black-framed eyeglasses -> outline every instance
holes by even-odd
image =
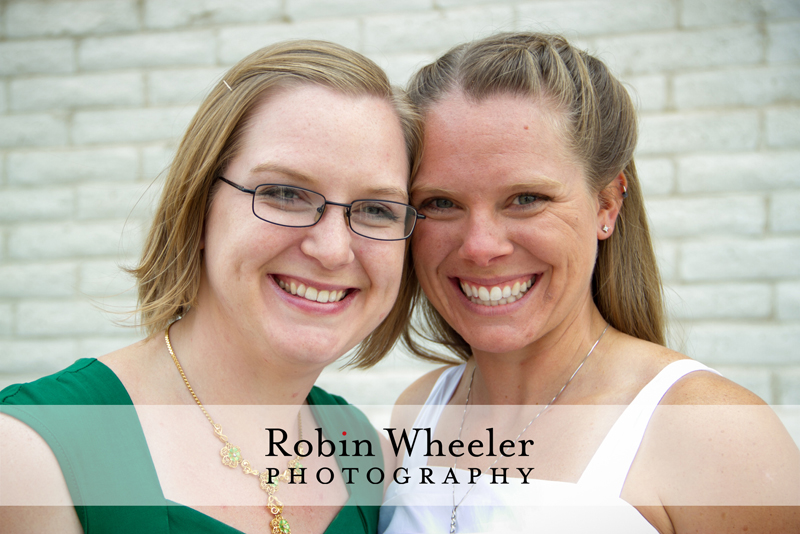
[[[278,226],[291,227],[311,227],[321,220],[328,204],[345,208],[345,217],[351,230],[358,235],[371,239],[383,241],[395,241],[407,239],[413,232],[417,219],[425,219],[424,215],[418,213],[414,207],[403,203],[377,199],[357,199],[348,204],[327,201],[322,194],[304,188],[281,184],[260,184],[254,189],[248,189],[221,176],[218,179],[241,191],[253,195],[252,211],[257,218]]]

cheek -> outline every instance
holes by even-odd
[[[441,222],[436,225],[423,225],[418,226],[413,235],[411,248],[414,260],[415,268],[418,273],[423,272],[429,269],[435,269],[437,265],[441,262],[456,245],[457,235],[455,228],[448,229]]]
[[[405,256],[405,243],[400,241],[389,244],[387,247],[379,247],[375,250],[371,250],[367,256],[363,256],[367,262],[371,280],[374,288],[380,289],[383,295],[392,295],[391,304],[396,297],[402,278],[403,268]]]

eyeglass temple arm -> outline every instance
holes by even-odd
[[[243,192],[251,194],[255,194],[255,190],[248,189],[225,178],[221,176],[218,176],[217,179],[222,181],[226,183]]]

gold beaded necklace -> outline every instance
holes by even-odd
[[[267,508],[272,515],[271,525],[273,534],[291,534],[291,529],[289,524],[282,514],[285,505],[275,496],[279,481],[290,481],[292,471],[297,476],[302,476],[302,466],[299,460],[300,456],[305,454],[305,450],[302,444],[298,447],[299,454],[289,461],[286,470],[280,475],[276,477],[271,477],[268,472],[260,472],[252,468],[250,462],[243,458],[240,449],[229,442],[227,436],[222,433],[221,425],[215,423],[193,390],[171,346],[168,327],[165,332],[165,342],[171,356],[189,392],[212,426],[216,437],[225,444],[220,451],[222,464],[230,468],[236,468],[241,464],[243,474],[253,475],[259,478],[261,489],[268,494]],[[301,413],[298,411],[298,418],[299,440],[302,440],[302,424]]]

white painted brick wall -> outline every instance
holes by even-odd
[[[40,376],[51,373],[64,366],[64,362],[72,362],[78,358],[82,357],[77,351],[77,341],[73,335],[59,339],[46,339],[40,338],[33,340],[17,339],[7,340],[0,340],[0,352],[3,356],[3,368],[6,373],[24,374],[29,375],[35,373]],[[12,379],[7,383],[13,383]]]
[[[800,130],[797,126],[800,122],[800,108],[776,108],[766,110],[766,130],[767,144],[772,147],[795,147],[800,145]]]
[[[429,10],[432,6],[432,0],[382,0],[378,2],[367,0],[293,0],[287,4],[287,15],[293,20],[299,21],[312,18],[349,17],[379,13],[401,13],[409,11],[422,11]]]
[[[773,311],[772,292],[771,286],[765,283],[737,283],[735,284],[689,284],[670,285],[665,292],[666,302],[671,315],[679,319],[699,320],[708,319],[767,319]]]
[[[197,107],[174,107],[144,108],[128,110],[88,111],[75,113],[73,120],[72,138],[76,144],[124,143],[133,143],[179,137],[188,125]]]
[[[654,241],[654,247],[662,281],[666,283],[677,281],[679,279],[678,270],[679,246],[675,241],[663,239],[659,239]]]
[[[0,114],[5,114],[7,111],[9,106],[7,101],[8,97],[7,96],[8,92],[7,87],[7,82],[3,81],[0,85]]]
[[[675,185],[675,164],[671,159],[663,158],[651,158],[643,157],[636,160],[636,167],[642,190],[646,196],[652,197],[669,194],[674,191]]]
[[[0,298],[61,297],[72,297],[75,292],[75,287],[78,279],[77,275],[78,271],[77,264],[72,261],[59,261],[43,263],[24,261],[0,265]]]
[[[800,67],[771,66],[696,73],[674,76],[674,97],[676,106],[681,109],[740,106],[752,106],[776,103],[800,99]]]
[[[54,223],[31,223],[14,225],[9,232],[9,257],[16,259],[54,259],[111,255],[116,255],[141,241],[139,229],[125,224],[125,221],[114,220],[110,221]]]
[[[163,105],[194,103],[199,104],[221,78],[226,70],[215,66],[215,68],[157,70],[149,72],[147,86],[150,104],[158,106]]]
[[[626,86],[639,112],[654,111],[659,111],[667,108],[668,90],[668,80],[667,76],[656,74],[654,75],[629,76],[622,79]]]
[[[78,63],[82,69],[93,70],[146,67],[158,67],[188,65],[194,66],[203,65],[212,65],[215,60],[214,34],[210,31],[183,31],[183,32],[128,35],[113,37],[86,38],[78,44]]]
[[[771,237],[759,239],[738,239],[722,238],[714,240],[705,239],[682,244],[680,269],[682,277],[686,280],[709,280],[730,279],[734,280],[777,279],[792,277],[800,277],[800,238],[776,238]]]
[[[681,152],[720,151],[739,151],[756,149],[758,142],[759,118],[757,113],[750,111],[732,111],[728,112],[713,112],[675,113],[654,115],[648,114],[642,116],[640,124],[640,137],[638,152],[645,155]]]
[[[131,308],[135,294],[131,278],[117,267],[134,264],[154,203],[179,137],[197,106],[230,65],[260,47],[288,38],[330,39],[370,55],[400,85],[414,70],[456,43],[496,31],[525,30],[563,31],[573,42],[602,57],[627,84],[641,114],[641,140],[636,163],[648,206],[670,314],[671,345],[715,366],[768,401],[800,403],[800,151],[800,1],[789,0],[369,0],[0,0],[0,386],[61,368],[80,356],[97,356],[139,339],[139,332],[113,325],[127,317],[101,312],[94,304],[119,312]],[[410,381],[430,367],[397,353],[369,372],[325,370],[320,383],[359,402],[389,404]]]
[[[132,276],[123,271],[122,267],[133,267],[136,261],[102,260],[84,261],[80,264],[78,279],[79,289],[81,293],[95,297],[118,297],[135,298],[135,282]]]
[[[39,187],[41,188],[7,189],[0,191],[0,206],[5,207],[0,213],[0,222],[25,221],[34,221],[52,219],[63,219],[68,218],[74,213],[74,194],[71,189],[62,187]]]
[[[724,364],[749,365],[783,365],[796,364],[798,343],[800,343],[800,325],[795,324],[783,325],[767,325],[755,323],[732,322],[728,324],[712,323],[704,323],[696,324],[690,329],[687,343],[689,355],[709,365]]]
[[[76,219],[113,219],[123,216],[132,217],[134,221],[152,217],[153,206],[160,193],[160,189],[147,183],[137,182],[123,184],[109,183],[81,185],[77,187]]]
[[[521,23],[536,30],[563,34],[568,37],[579,35],[585,36],[622,33],[656,31],[675,28],[677,19],[677,13],[675,2],[668,0],[653,0],[649,1],[625,0],[599,1],[595,0],[569,0],[563,1],[528,2],[520,4],[517,9]]]
[[[175,152],[175,147],[171,145],[146,146],[142,151],[142,173],[144,177],[152,178],[163,175],[167,171]]]
[[[783,404],[796,405],[800,405],[800,370],[792,369],[780,374],[780,381],[781,401]]]
[[[57,337],[78,334],[111,334],[117,331],[117,327],[103,316],[106,315],[90,302],[46,301],[23,300],[18,306],[18,321],[16,329],[21,336]]]
[[[752,195],[737,195],[708,198],[688,197],[678,197],[650,200],[647,206],[651,224],[651,230],[657,238],[667,237],[671,238],[684,236],[691,237],[698,234],[707,235],[757,235],[762,233],[766,225],[766,203],[763,197]]]
[[[756,27],[736,27],[692,31],[640,33],[640,34],[599,38],[595,40],[593,49],[615,71],[623,74],[634,73],[645,73],[728,66],[739,66],[758,63],[763,58],[765,45],[763,36]]]
[[[765,3],[761,0],[705,0],[701,1],[691,0],[681,0],[681,12],[680,21],[682,26],[692,28],[738,24],[758,19]]]
[[[136,149],[129,147],[116,147],[114,148],[80,149],[68,149],[9,152],[7,167],[8,183],[16,185],[44,184],[49,185],[60,183],[82,181],[99,181],[122,182],[134,180],[138,174],[139,159]]]
[[[49,74],[74,72],[76,67],[75,52],[75,45],[71,40],[63,39],[55,40],[0,41],[0,76],[5,76],[35,73]]]
[[[780,191],[771,195],[771,210],[770,229],[775,232],[800,232],[800,192],[796,191]],[[800,169],[797,173],[800,174]]]
[[[800,320],[800,282],[785,282],[777,285],[776,291],[777,297],[777,315],[779,319],[788,320]]]
[[[258,26],[244,26],[233,28],[220,28],[219,33],[220,44],[219,53],[220,61],[224,64],[232,64],[258,49],[269,44],[288,39],[314,39],[329,40],[353,48],[359,48],[360,44],[359,31],[359,21],[351,19],[318,20],[302,21],[295,24],[266,24]]]
[[[384,69],[392,82],[402,87],[417,69],[437,58],[436,54],[428,52],[415,52],[413,53],[390,53],[377,55],[373,54],[371,59]]]
[[[419,14],[396,14],[365,17],[364,28],[364,48],[367,53],[377,54],[388,53],[397,53],[401,51],[426,51],[449,48],[450,45],[466,40],[488,35],[498,28],[512,31],[513,27],[503,28],[503,22],[512,18],[511,7],[494,5],[486,7],[462,9],[449,11],[432,11]]]
[[[64,118],[46,114],[37,113],[33,114],[0,116],[0,149],[21,146],[51,146],[67,144],[67,124]]]
[[[800,151],[763,151],[728,154],[720,153],[693,156],[689,155],[678,158],[678,187],[680,192],[687,193],[735,191],[759,191],[800,187]]]
[[[69,76],[24,78],[12,81],[10,87],[10,107],[12,111],[24,112],[42,110],[55,110],[91,107],[123,107],[142,106],[144,102],[144,82],[141,74],[132,72],[126,73],[100,74]]]
[[[797,37],[800,32],[800,22],[795,21],[791,22],[776,23],[768,25],[768,31],[770,39],[770,43],[768,51],[768,59],[770,63],[779,63],[796,62],[800,57],[800,44]]]
[[[280,20],[283,15],[280,0],[261,0],[257,1],[243,0],[145,0],[144,5],[144,24],[147,29],[168,29],[225,24],[236,23],[251,23],[255,21],[265,21]]]
[[[138,29],[138,16],[135,0],[114,0],[64,1],[52,2],[32,0],[16,0],[8,3],[4,14],[6,35],[10,37],[32,37],[98,34],[132,31]]]
[[[7,336],[11,336],[13,327],[12,323],[14,316],[13,309],[11,304],[0,304],[0,335]]]

